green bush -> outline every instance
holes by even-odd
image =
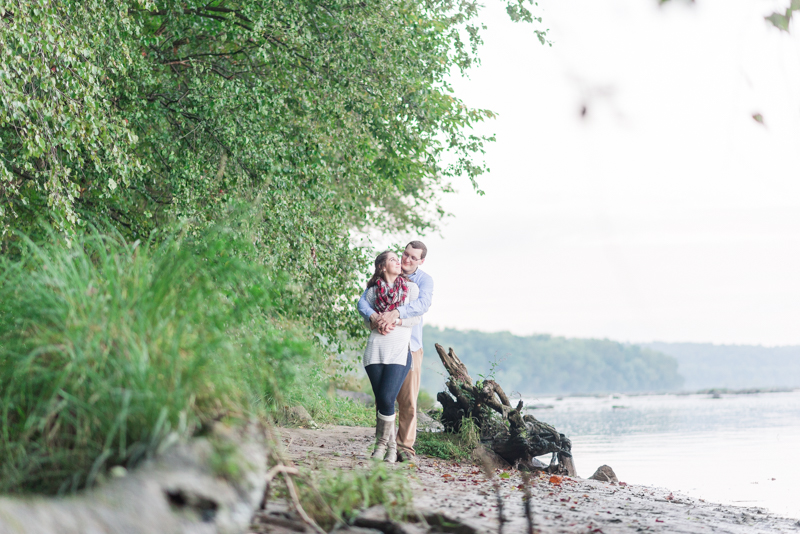
[[[164,442],[197,434],[210,420],[267,411],[280,400],[280,391],[291,384],[299,366],[312,360],[312,345],[280,318],[291,310],[291,299],[282,282],[255,263],[246,261],[248,242],[229,227],[220,226],[193,237],[177,233],[161,237],[159,241],[126,243],[119,234],[93,231],[68,243],[52,235],[49,244],[38,246],[29,241],[20,258],[0,258],[0,450],[0,492],[65,492],[91,485],[98,475],[114,465],[132,466],[155,452]]]
[[[417,400],[418,409],[426,412],[430,410],[435,406],[436,400],[432,395],[423,389],[420,389],[418,396],[418,402]]]
[[[309,411],[315,421],[324,424],[332,424],[350,426],[374,427],[376,423],[375,406],[367,406],[360,402],[345,398],[341,398],[329,395],[326,399],[321,397],[307,401],[303,404]]]

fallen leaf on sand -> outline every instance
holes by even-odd
[[[549,480],[549,481],[551,484],[560,485],[562,481],[562,476],[552,475]]]

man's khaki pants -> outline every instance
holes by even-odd
[[[417,430],[417,401],[420,388],[421,374],[421,368],[423,357],[423,349],[412,352],[412,366],[397,396],[399,426],[396,439],[399,451],[408,451],[415,453],[414,446]]]

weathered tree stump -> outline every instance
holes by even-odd
[[[435,344],[437,352],[450,376],[446,384],[448,391],[439,392],[436,399],[444,406],[441,420],[446,432],[458,433],[465,418],[471,419],[480,431],[481,442],[511,464],[531,470],[538,469],[533,462],[534,457],[552,453],[550,465],[546,468],[547,472],[576,476],[575,466],[572,457],[570,440],[549,424],[539,421],[531,415],[521,415],[523,404],[521,399],[514,408],[500,385],[493,380],[474,381],[469,375],[467,368],[451,348],[447,353],[441,345]]]

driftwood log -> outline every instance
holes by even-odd
[[[516,406],[512,406],[508,397],[499,384],[493,380],[473,381],[466,368],[451,347],[447,353],[441,345],[436,344],[435,348],[449,376],[446,384],[448,391],[438,392],[437,399],[443,406],[441,420],[446,432],[458,433],[465,418],[471,419],[479,430],[482,443],[512,465],[531,470],[542,469],[540,463],[533,461],[536,456],[552,454],[550,465],[543,469],[549,472],[571,476],[576,476],[570,440],[549,424],[539,421],[531,415],[522,415],[523,401],[519,401]]]

